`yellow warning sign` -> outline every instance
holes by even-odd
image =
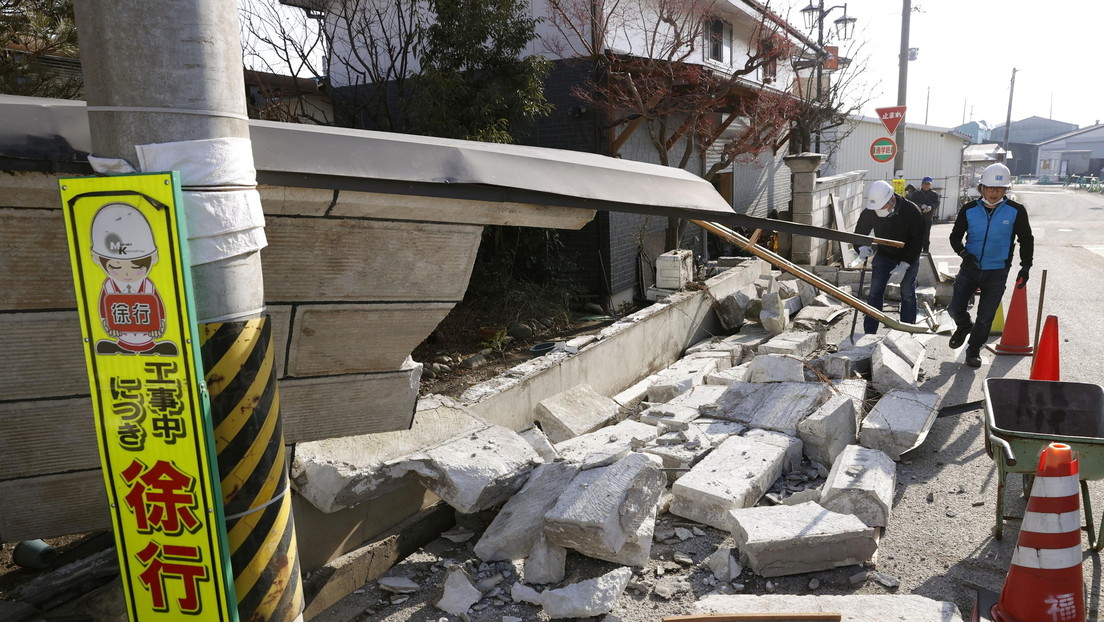
[[[63,178],[59,182],[100,451],[130,619],[135,621],[191,619],[237,621],[237,611],[229,562],[208,405],[193,315],[184,221],[176,172],[89,178]]]
[[[893,179],[892,184],[894,192],[899,195],[904,195],[906,190],[907,180],[905,179]]]

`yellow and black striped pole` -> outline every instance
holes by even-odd
[[[267,317],[237,322],[209,323],[200,325],[202,355],[210,399],[229,546],[240,621],[291,622],[301,618],[304,603],[280,417],[270,322]]]

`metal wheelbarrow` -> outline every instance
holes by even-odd
[[[985,440],[986,451],[996,464],[998,480],[994,538],[1002,538],[1004,515],[1004,490],[1008,473],[1024,473],[1025,497],[1038,467],[1038,459],[1047,445],[1053,441],[1070,445],[1079,454],[1079,474],[1089,545],[1093,551],[1100,551],[1104,545],[1097,537],[1087,481],[1104,479],[1104,389],[1094,384],[1070,382],[1001,378],[987,378],[984,386],[986,419]]]

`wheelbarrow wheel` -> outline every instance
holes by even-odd
[[[1023,474],[1023,483],[1022,496],[1025,498],[1030,498],[1031,490],[1035,476],[1034,474]]]

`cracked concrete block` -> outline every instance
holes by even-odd
[[[867,526],[855,516],[837,513],[810,502],[791,506],[783,505],[737,509],[730,513],[732,537],[741,553],[741,560],[760,576],[769,577],[806,573],[847,565],[861,564],[870,560],[877,548],[874,529]]]
[[[828,398],[829,390],[824,384],[817,382],[781,382],[777,383],[758,384],[760,388],[737,402],[727,392],[718,405],[718,411],[708,413],[714,417],[745,423],[754,428],[759,428],[796,435],[798,423]],[[733,385],[728,388],[730,392],[737,385]]]
[[[889,524],[896,482],[896,463],[881,451],[850,444],[839,456],[822,488],[822,494],[819,502],[822,507],[844,514],[855,515],[869,527],[885,527]]]
[[[742,434],[747,428],[734,422],[707,420],[707,424],[696,421],[683,430],[675,430],[660,436],[643,448],[643,452],[659,457],[667,475],[668,482],[673,482],[729,436]]]
[[[715,309],[722,326],[729,331],[738,329],[745,324],[747,315],[754,301],[758,299],[758,293],[753,285],[748,284],[742,287],[731,294],[721,299]]]
[[[801,464],[803,456],[803,443],[799,438],[783,433],[760,429],[750,429],[744,434],[744,438],[773,445],[780,448],[784,451],[782,466],[783,473],[789,472]]]
[[[482,561],[491,561],[520,559],[529,555],[543,529],[543,519],[548,510],[554,507],[564,490],[579,472],[578,467],[562,462],[537,465],[522,489],[507,501],[486,529],[474,548],[475,553]]]
[[[778,354],[758,354],[748,362],[748,381],[756,383],[783,382],[804,382],[804,361],[793,356]]]
[[[789,311],[778,293],[768,292],[761,297],[761,301],[762,307],[758,316],[761,324],[766,330],[773,334],[777,335],[782,333],[789,327]]]
[[[773,334],[760,325],[752,323],[746,323],[737,334],[731,335],[724,338],[723,342],[730,345],[741,347],[743,353],[755,352],[760,344],[770,340],[773,336]],[[738,364],[740,360],[734,358],[734,363]]]
[[[782,303],[791,318],[795,317],[802,308],[803,304],[800,296],[795,295],[793,296],[785,297],[782,299]]]
[[[764,384],[739,381],[735,381],[727,385],[726,389],[719,400],[714,405],[700,408],[702,415],[709,416],[719,419],[734,420],[731,416],[725,414],[737,412],[740,408],[742,403],[755,393],[763,388]]]
[[[723,371],[733,366],[732,352],[728,351],[715,350],[713,351],[704,351],[685,355],[682,360],[710,359],[715,362],[715,371]]]
[[[899,460],[902,454],[919,445],[923,442],[937,415],[940,397],[937,393],[927,392],[894,390],[887,393],[877,402],[863,421],[860,431],[860,444],[865,447],[881,450],[894,461]]]
[[[907,362],[910,366],[919,367],[922,363],[925,356],[926,349],[924,345],[917,340],[910,334],[902,331],[890,330],[883,338],[882,343]]]
[[[565,548],[549,544],[543,534],[538,528],[538,536],[523,565],[523,571],[524,581],[528,584],[545,584],[558,583],[564,579],[566,572],[566,556],[567,552]]]
[[[860,425],[866,410],[865,403],[869,383],[863,379],[846,379],[842,380],[835,380],[831,383],[835,390],[833,394],[837,391],[841,394],[848,396],[855,405],[856,413],[856,426]]]
[[[531,426],[518,433],[534,450],[540,457],[543,462],[553,462],[559,458],[559,454],[542,430],[535,426]]]
[[[657,464],[658,459],[638,453],[632,453],[612,465],[583,471],[579,473],[565,490],[553,508],[545,514],[544,531],[551,544],[578,550],[619,552],[636,532],[655,507],[659,497],[665,487],[665,476]]]
[[[810,459],[825,465],[832,465],[837,457],[846,447],[855,443],[857,439],[856,415],[854,403],[850,397],[840,394],[835,394],[815,411],[799,423],[797,427],[798,436],[803,441],[805,453]]]
[[[413,456],[407,461],[393,468],[397,472],[413,471],[420,483],[463,515],[486,509],[504,502],[521,489],[535,463],[540,463],[540,458],[532,447],[517,433],[505,427],[493,425],[486,428],[449,441]]]
[[[727,387],[712,385],[696,385],[668,402],[667,405],[672,406],[680,406],[699,410],[704,407],[714,406],[724,393]]]
[[[750,370],[747,362],[726,370],[712,373],[707,375],[705,379],[705,384],[709,385],[728,386],[734,383],[746,383],[750,377]]]
[[[648,407],[637,415],[638,422],[654,426],[663,426],[667,428],[684,430],[688,427],[689,423],[700,416],[700,411],[696,408],[681,406],[671,406],[667,404],[659,404]]]
[[[716,368],[716,362],[708,359],[681,359],[653,376],[654,380],[648,391],[648,401],[662,403],[668,402],[696,385],[703,385],[705,375],[714,372]]]
[[[590,549],[574,549],[586,556],[627,566],[644,567],[648,565],[654,534],[655,523],[658,512],[658,502],[649,515],[641,524],[619,551],[615,552],[600,548]]]
[[[815,331],[801,331],[791,330],[783,333],[760,345],[757,350],[757,354],[786,354],[802,359],[806,358],[822,345],[823,334]]]
[[[694,603],[692,610],[694,614],[760,614],[769,613],[777,615],[796,611],[811,612],[833,612],[841,614],[841,620],[859,622],[881,621],[906,622],[964,622],[954,601],[938,601],[914,594],[886,594],[812,595],[776,594],[753,595],[749,594],[732,595],[710,594]]]
[[[782,473],[787,453],[786,449],[763,441],[736,436],[728,438],[674,483],[671,488],[672,496],[670,513],[727,531],[729,524],[729,512],[734,509],[753,506],[767,489]]]
[[[612,399],[624,408],[632,408],[638,405],[647,398],[647,392],[653,381],[650,377],[639,381],[626,389],[613,396]]]
[[[593,431],[608,424],[616,419],[620,411],[620,405],[612,399],[597,393],[589,385],[581,384],[540,401],[536,409],[536,419],[551,442],[556,443]]]
[[[884,393],[894,390],[916,390],[920,364],[911,365],[888,346],[883,343],[874,348],[871,363],[871,374],[873,385],[879,392]]]
[[[624,420],[614,425],[556,444],[555,448],[563,460],[573,463],[593,463],[597,456],[626,453],[641,447],[658,436],[660,432],[656,426],[632,420]]]
[[[546,615],[553,619],[564,618],[585,618],[609,613],[616,605],[632,577],[632,570],[623,566],[597,578],[579,582],[559,589],[547,590],[540,594],[540,602]]]

